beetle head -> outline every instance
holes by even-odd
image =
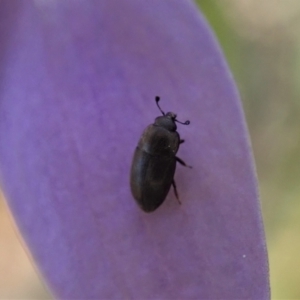
[[[163,116],[160,116],[155,119],[154,125],[162,127],[170,131],[176,131],[177,127],[176,123],[175,125],[176,114],[172,113],[173,112],[169,112]]]
[[[184,125],[189,125],[190,123],[190,121],[181,122],[176,119],[177,115],[175,113],[171,112],[168,112],[166,115],[164,112],[160,107],[158,103],[160,99],[160,97],[156,95],[155,100],[157,105],[163,116],[159,117],[156,118],[154,124],[154,125],[163,127],[168,130],[171,131],[176,131],[177,127],[178,126],[174,123],[177,122]]]

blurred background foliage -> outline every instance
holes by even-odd
[[[249,129],[257,169],[269,256],[270,274],[272,299],[300,299],[300,192],[300,0],[196,0],[198,4],[214,31],[222,47],[239,89]]]
[[[300,299],[300,229],[300,84],[300,0],[195,0],[212,27],[220,43],[239,88],[247,120],[257,168],[269,256],[272,299]],[[46,299],[50,297],[40,280],[19,240],[1,195],[0,197],[0,299]]]

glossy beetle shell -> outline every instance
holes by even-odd
[[[180,142],[180,137],[176,130],[176,124],[174,123],[175,127],[173,132],[164,127],[153,124],[148,126],[143,133],[135,150],[132,163],[130,178],[131,191],[134,198],[142,210],[146,212],[151,212],[158,208],[164,201],[171,187],[176,167],[176,154],[178,150]],[[168,118],[167,116],[159,117],[160,118]]]

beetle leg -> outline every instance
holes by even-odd
[[[180,163],[182,165],[186,167],[192,168],[192,167],[188,165],[182,160],[178,157],[176,157],[176,161]]]
[[[179,144],[181,144],[185,142],[185,140],[184,139],[180,139]]]
[[[176,198],[180,205],[181,205],[181,203],[179,199],[179,196],[178,196],[176,184],[174,178],[172,182],[172,183],[174,190],[174,191]]]

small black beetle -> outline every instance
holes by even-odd
[[[173,184],[175,195],[179,202],[176,186],[174,179],[174,175],[176,167],[176,162],[188,167],[181,159],[176,156],[180,144],[184,142],[179,136],[175,122],[185,125],[190,124],[189,120],[183,123],[178,121],[175,114],[172,112],[164,113],[158,103],[161,98],[157,96],[155,99],[158,107],[163,115],[156,118],[154,124],[149,125],[144,131],[141,137],[134,153],[131,169],[130,179],[131,193],[142,210],[146,212],[151,212],[157,209],[164,201],[170,189]]]

